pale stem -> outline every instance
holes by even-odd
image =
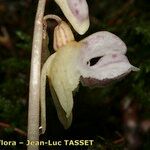
[[[50,53],[48,49],[49,37],[48,39],[47,28],[47,20],[54,20],[58,23],[56,24],[60,24],[62,21],[62,19],[56,15],[52,14],[50,14],[43,17],[43,26],[44,24],[43,31],[43,41],[42,45],[43,43],[42,49],[41,64],[41,68],[45,62],[50,55]]]
[[[62,20],[62,19],[56,15],[51,14],[44,16],[43,20],[44,18],[44,20],[51,19],[55,19],[53,20],[57,21],[58,25]]]
[[[29,99],[28,118],[28,138],[26,139],[31,140],[38,141],[39,139],[39,108],[40,90],[40,77],[41,59],[42,40],[43,23],[43,19],[44,13],[45,8],[46,0],[39,0],[36,16],[34,29],[33,40],[32,50],[31,63],[30,77],[29,94]],[[29,145],[27,148],[29,150],[38,150],[39,148],[40,147],[36,145],[36,146]]]

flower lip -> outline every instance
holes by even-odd
[[[129,73],[129,72],[134,71],[138,71],[139,69],[131,65],[126,56],[122,54],[110,54],[112,55],[108,55],[101,57],[95,57],[99,60],[94,64],[92,65],[88,64],[84,65],[86,64],[82,61],[80,65],[81,66],[80,70],[81,74],[81,80],[84,86],[85,85],[94,87],[97,86],[104,86],[112,82],[112,81],[120,79]]]
[[[109,85],[114,82],[120,80],[121,80],[127,75],[130,73],[130,68],[127,72],[120,75],[114,78],[108,79],[110,78],[108,78],[101,80],[89,77],[85,77],[85,79],[82,75],[80,78],[80,80],[83,86],[87,86],[91,88],[99,87],[103,87]]]

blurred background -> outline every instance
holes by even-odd
[[[128,48],[127,55],[132,65],[139,67],[141,71],[132,73],[122,80],[103,88],[89,89],[80,85],[78,92],[75,94],[74,99],[75,106],[73,112],[74,117],[72,126],[68,130],[64,130],[57,117],[56,111],[47,85],[47,132],[39,138],[42,140],[55,139],[55,140],[68,139],[93,139],[95,142],[92,147],[68,147],[60,148],[42,147],[39,149],[53,149],[100,150],[120,150],[124,149],[131,150],[150,150],[150,64],[150,0],[87,0],[89,7],[91,25],[87,33],[82,36],[79,35],[72,29],[77,40],[79,40],[97,31],[104,30],[110,31],[120,37],[126,44]],[[26,141],[27,123],[28,99],[29,78],[32,40],[34,23],[37,5],[37,0],[0,0],[0,140],[5,140]],[[62,19],[67,21],[60,9],[53,0],[47,0],[46,9],[45,14],[54,14],[59,15]],[[54,22],[48,22],[49,44],[50,53],[52,53],[53,31],[55,24]],[[11,146],[7,147],[0,144],[0,150],[23,150],[27,148],[23,145]]]

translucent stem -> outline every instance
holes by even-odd
[[[28,118],[28,137],[27,139],[31,141],[38,141],[39,139],[39,108],[40,90],[40,77],[41,59],[42,40],[43,23],[43,19],[44,13],[45,8],[46,0],[39,0],[36,16],[34,30],[33,39],[32,50],[31,63],[30,78],[29,95],[29,99]],[[39,150],[39,146],[38,145],[32,146],[34,145],[28,145],[27,149],[30,150]]]

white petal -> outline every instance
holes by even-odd
[[[131,69],[133,71],[140,71],[140,69],[134,66],[132,66]]]
[[[80,51],[80,55],[78,59],[78,69],[80,70],[81,76],[85,85],[100,84],[106,83],[109,81],[115,80],[119,79],[127,74],[132,71],[138,71],[139,69],[135,67],[130,64],[127,58],[124,54],[125,54],[127,49],[125,44],[120,38],[115,35],[111,33],[106,31],[101,31],[103,32],[98,32],[93,34],[79,42],[79,43],[83,44],[81,49]],[[94,64],[90,63],[95,59],[96,60]]]
[[[88,30],[89,26],[89,17],[88,6],[86,0],[55,0],[55,1],[59,6],[62,10],[64,14],[69,21],[72,25],[75,30],[80,34],[82,35],[83,34]]]
[[[82,43],[84,45],[82,50],[81,51],[82,55],[84,55],[84,59],[88,59],[87,60],[92,57],[102,56],[105,55],[114,53],[118,52],[117,53],[125,54],[127,50],[127,48],[125,44],[120,38],[113,34],[109,32],[105,31],[99,31],[101,32],[97,32],[80,41],[80,43]]]

